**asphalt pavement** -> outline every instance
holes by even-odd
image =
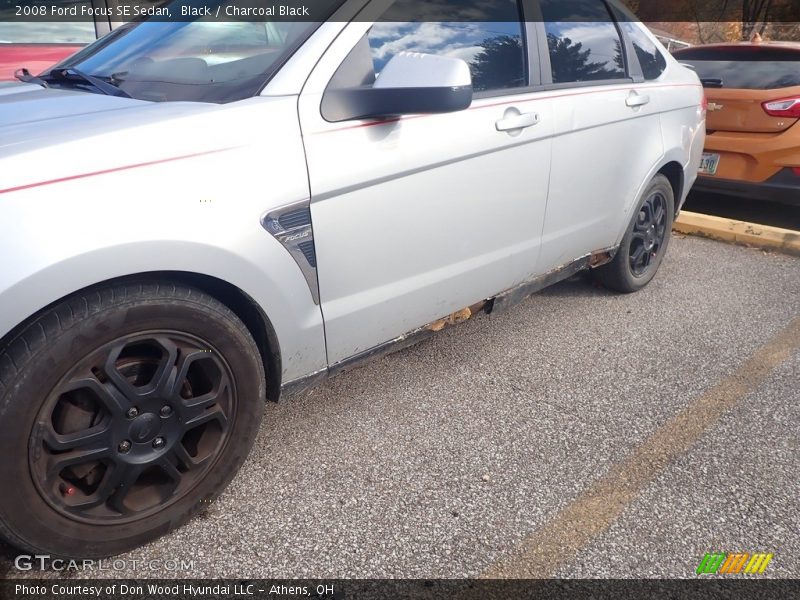
[[[615,295],[579,277],[541,292],[504,314],[486,315],[444,331],[428,341],[343,375],[288,401],[269,405],[254,452],[228,490],[203,514],[178,531],[118,559],[153,566],[152,561],[193,561],[189,571],[142,568],[94,572],[107,577],[367,578],[510,577],[692,577],[705,552],[773,552],[765,577],[800,577],[800,275],[800,259],[691,237],[676,237],[655,281],[636,295]],[[90,572],[18,572],[10,564],[17,551],[3,548],[7,576],[86,577]]]

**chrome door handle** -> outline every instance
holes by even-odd
[[[632,92],[626,100],[626,105],[629,107],[640,107],[646,105],[650,102],[650,97],[647,95],[640,95],[636,92]]]
[[[538,113],[519,113],[514,109],[509,109],[503,119],[496,121],[496,128],[498,132],[505,132],[519,130],[534,126],[539,123],[539,117]],[[509,113],[514,110],[514,113]]]

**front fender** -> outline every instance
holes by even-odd
[[[2,159],[0,195],[0,337],[48,305],[76,291],[113,278],[159,271],[179,271],[212,276],[238,287],[256,301],[271,321],[280,345],[284,381],[290,381],[326,367],[322,317],[300,268],[286,249],[261,226],[261,217],[268,211],[309,198],[308,180],[294,98],[258,98],[220,107],[171,107],[187,116],[150,121],[146,126],[105,131],[108,125],[99,115],[86,126],[96,128],[70,141],[66,131],[61,143],[40,147],[34,136],[6,149],[20,152]]]
[[[8,280],[9,271],[4,271],[0,277],[0,337],[48,305],[76,291],[115,278],[159,271],[175,271],[201,274],[223,280],[240,289],[256,301],[269,318],[278,339],[283,365],[282,381],[290,381],[327,367],[321,314],[297,265],[283,248],[262,230],[240,239],[236,252],[206,244],[185,241],[165,240],[123,244],[95,249],[47,264],[36,264],[26,259],[27,271],[14,269],[14,281]]]

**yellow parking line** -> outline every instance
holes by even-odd
[[[796,318],[774,338],[759,349],[733,373],[705,392],[685,409],[658,429],[626,459],[615,466],[592,484],[542,528],[525,538],[511,555],[490,566],[480,577],[485,578],[524,578],[537,579],[551,577],[560,566],[573,558],[612,524],[658,474],[672,462],[686,453],[697,440],[729,410],[738,404],[764,381],[774,369],[790,357],[800,346],[800,318]]]
[[[683,211],[672,226],[675,231],[685,234],[696,235],[713,239],[766,249],[776,250],[790,254],[800,255],[800,232],[791,230],[740,221],[715,216]]]

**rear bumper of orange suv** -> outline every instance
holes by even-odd
[[[692,189],[699,191],[718,193],[761,201],[768,201],[800,207],[800,173],[796,174],[792,169],[786,168],[764,182],[754,183],[708,176],[699,176]]]
[[[795,170],[800,166],[800,123],[796,123],[781,133],[711,132],[706,137],[705,152],[719,154],[720,160],[716,175],[700,175],[695,185],[695,189],[729,194],[761,200],[768,200],[796,205],[800,205],[800,172]]]

